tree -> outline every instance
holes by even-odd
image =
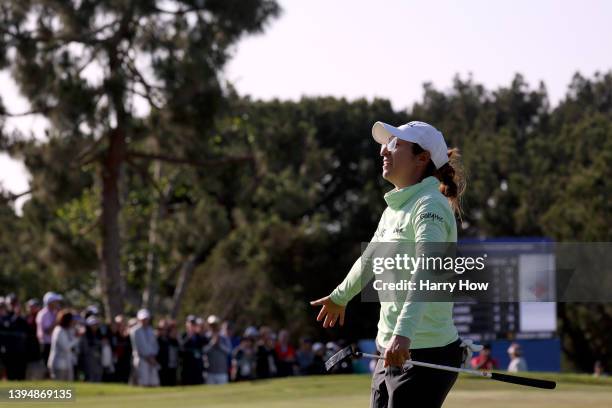
[[[98,187],[100,196],[99,278],[107,314],[114,315],[122,311],[125,294],[125,284],[120,265],[121,254],[120,223],[121,201],[121,180],[126,162],[131,158],[190,162],[189,158],[166,157],[158,152],[134,151],[131,147],[154,130],[138,113],[139,104],[149,111],[164,111],[169,123],[182,123],[183,128],[191,128],[187,138],[171,135],[167,143],[196,142],[203,137],[203,129],[209,127],[223,95],[223,85],[219,73],[229,58],[229,47],[245,34],[260,32],[268,21],[280,11],[273,0],[228,1],[224,0],[201,1],[197,0],[173,1],[140,0],[136,1],[55,1],[35,0],[26,2],[15,0],[0,4],[0,62],[2,68],[9,68],[21,91],[31,103],[31,111],[16,113],[0,107],[3,116],[34,114],[45,116],[51,122],[50,137],[66,143],[73,164],[77,167],[95,162],[98,171],[89,187]],[[13,140],[13,154],[19,154],[19,142]]]

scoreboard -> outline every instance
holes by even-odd
[[[550,299],[555,290],[555,258],[549,241],[533,241],[521,240],[505,241],[496,240],[492,241],[466,241],[458,243],[462,253],[488,253],[485,271],[489,280],[495,283],[492,286],[491,301],[483,302],[472,301],[458,302],[454,303],[454,321],[461,337],[485,342],[501,339],[550,338],[556,337],[556,302],[540,301]]]

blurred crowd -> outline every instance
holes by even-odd
[[[496,359],[492,357],[491,346],[490,344],[485,344],[479,354],[471,359],[471,366],[473,369],[490,370],[496,370],[500,369],[499,363]],[[507,368],[507,372],[513,372],[528,371],[527,363],[523,355],[522,349],[519,343],[513,342],[507,350],[510,362]]]
[[[231,323],[213,315],[203,318],[193,315],[188,315],[183,325],[170,318],[157,319],[155,326],[148,310],[140,309],[135,317],[119,315],[107,322],[103,319],[97,306],[92,305],[79,312],[63,307],[63,296],[47,291],[42,300],[30,299],[23,305],[13,293],[0,298],[0,379],[17,380],[37,380],[47,378],[65,381],[120,382],[146,386],[161,386],[201,384],[222,384],[228,382],[297,375],[324,374],[326,359],[338,351],[343,344],[314,342],[308,338],[300,338],[297,346],[293,343],[289,331],[282,329],[277,333],[267,326],[250,326],[238,333]],[[350,363],[337,366],[336,371],[345,373],[353,371]]]

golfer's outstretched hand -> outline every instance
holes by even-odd
[[[338,305],[331,300],[330,296],[327,296],[320,299],[309,302],[313,306],[322,306],[320,311],[317,317],[317,321],[323,321],[323,328],[333,327],[338,320],[341,327],[344,323],[345,311],[346,307]]]
[[[384,356],[385,358],[384,367],[391,366],[403,366],[406,360],[410,359],[410,352],[409,350],[411,342],[409,338],[407,337],[397,335],[393,335],[385,352]]]

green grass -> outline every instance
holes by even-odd
[[[182,408],[199,407],[288,407],[292,408],[355,407],[367,407],[369,402],[369,391],[370,377],[365,375],[301,377],[215,386],[202,386],[144,389],[125,385],[73,383],[64,385],[73,387],[77,400],[70,403],[44,403],[20,403],[16,405],[0,401],[0,406],[29,407],[69,407],[154,408],[159,407]],[[488,408],[575,407],[585,408],[612,407],[612,378],[596,379],[586,375],[566,374],[541,374],[530,375],[554,380],[558,382],[557,390],[541,390],[472,377],[461,376],[447,399],[445,407],[451,408],[484,407]],[[0,383],[0,388],[17,387],[61,387],[62,383],[44,382],[33,383],[29,382],[13,383]]]

